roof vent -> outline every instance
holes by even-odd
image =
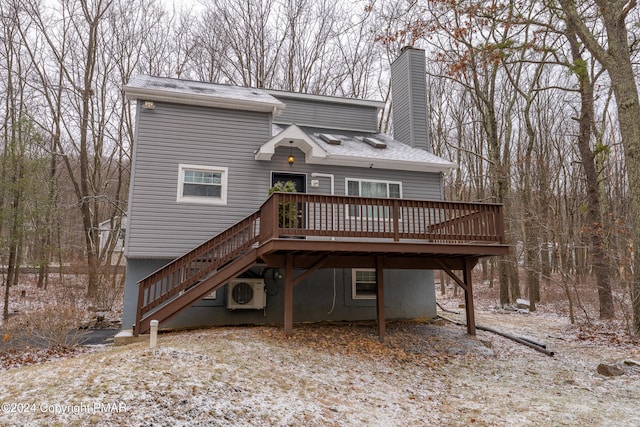
[[[319,135],[321,139],[329,144],[334,145],[339,145],[341,144],[341,140],[335,136],[333,135],[323,133]]]
[[[377,139],[370,137],[365,137],[364,136],[363,141],[367,143],[373,147],[379,149],[384,149],[388,146],[383,142]]]

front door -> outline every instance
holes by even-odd
[[[289,181],[293,182],[297,193],[306,193],[306,174],[300,174],[280,172],[272,172],[272,180],[271,184],[272,186],[279,182],[283,184]],[[304,207],[303,207],[302,203],[299,203],[297,209],[297,220],[298,228],[303,228],[305,223]]]
[[[272,172],[272,180],[271,184],[272,186],[279,182],[283,184],[289,181],[293,182],[298,193],[306,193],[306,175],[304,174],[287,173],[281,172]]]

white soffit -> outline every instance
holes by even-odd
[[[318,163],[327,156],[327,152],[317,143],[295,124],[289,126],[262,145],[255,153],[255,160],[271,160],[276,148],[281,147],[296,147],[305,153],[305,163]]]
[[[355,167],[361,168],[380,169],[400,170],[422,172],[438,173],[449,174],[455,168],[455,164],[432,163],[421,161],[417,161],[360,157],[329,154],[324,161],[312,163],[318,163],[336,166]]]

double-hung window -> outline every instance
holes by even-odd
[[[227,190],[228,168],[222,167],[191,165],[179,164],[179,177],[177,197],[178,202],[225,205],[227,200]]]
[[[380,198],[401,198],[401,182],[391,181],[382,181],[363,179],[356,179],[346,178],[347,196],[354,196]],[[358,206],[350,206],[350,217],[381,218],[388,218],[388,211],[380,205],[376,210],[371,206],[365,207],[365,209],[358,209]]]
[[[377,294],[376,269],[352,269],[352,299],[375,299]]]

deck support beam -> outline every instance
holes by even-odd
[[[381,341],[384,340],[386,331],[385,330],[385,323],[384,300],[384,265],[382,256],[376,256],[376,292],[377,316],[378,334]]]
[[[476,331],[474,305],[472,279],[472,270],[477,262],[477,260],[465,257],[464,262],[464,266],[462,270],[463,275],[462,279],[451,270],[442,260],[438,259],[437,262],[443,271],[444,271],[464,290],[465,300],[465,309],[467,328],[467,332],[469,335],[476,336]]]
[[[303,280],[305,279],[322,267],[327,264],[331,257],[328,256],[323,258],[322,259],[311,266],[303,273],[293,279],[293,282],[294,286],[295,286]]]
[[[284,292],[284,332],[285,336],[292,336],[293,318],[293,289],[294,285],[293,268],[293,255],[288,253],[285,257],[285,266],[284,283],[285,287]]]

